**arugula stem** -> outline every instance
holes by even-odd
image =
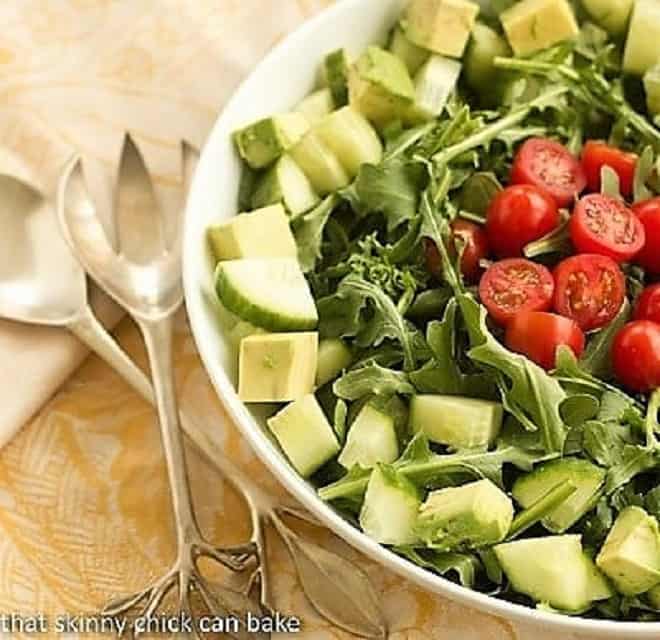
[[[533,73],[546,75],[556,72],[563,76],[567,79],[576,82],[580,82],[580,76],[578,72],[568,66],[554,63],[520,59],[505,57],[496,57],[494,60],[494,66],[501,69]]]
[[[473,222],[477,224],[484,225],[486,222],[486,216],[477,214],[469,211],[463,210],[458,211],[458,217],[465,220]]]

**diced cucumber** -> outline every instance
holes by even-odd
[[[412,398],[410,405],[410,428],[413,433],[424,433],[430,441],[450,446],[458,449],[488,446],[494,443],[500,431],[503,417],[503,409],[500,403],[464,397],[436,395],[417,395]]]
[[[353,358],[351,351],[341,339],[322,339],[319,345],[318,362],[316,376],[316,384],[319,388],[337,377],[340,372],[350,364]]]
[[[390,52],[402,60],[408,69],[411,76],[415,75],[419,69],[429,57],[429,51],[414,44],[407,38],[400,24],[393,30],[389,47]]]
[[[313,126],[333,111],[335,107],[332,95],[328,88],[324,88],[311,94],[300,102],[295,109],[295,111],[304,115],[308,122]]]
[[[333,98],[333,102],[337,108],[342,107],[348,104],[348,79],[350,64],[349,58],[345,49],[339,49],[327,55],[325,59],[324,67],[326,80]]]
[[[611,597],[612,593],[603,577],[583,551],[579,534],[526,539],[498,545],[493,549],[504,572],[507,576],[514,590],[532,597],[536,602],[547,604],[559,610],[575,613],[586,611],[593,602]]]
[[[402,475],[397,473],[393,467],[385,465],[378,465],[371,474],[367,488],[360,516],[360,524],[364,532],[377,542],[388,545],[401,545],[414,544],[417,540],[414,530],[420,504],[420,499],[416,487]]]
[[[289,225],[289,219],[281,203],[249,213],[241,214],[227,222],[212,226],[207,231],[208,239],[216,259],[220,260],[265,257],[297,257],[297,247]]]
[[[285,402],[296,400],[312,392],[313,388],[319,335],[315,332],[300,332],[298,333],[254,333],[242,339],[240,343],[239,360],[239,396],[242,401],[258,403]]]
[[[310,131],[290,152],[296,162],[306,175],[314,189],[321,195],[326,195],[350,184],[350,178],[335,155],[314,131]]]
[[[624,55],[623,68],[625,72],[641,76],[657,64],[660,60],[660,2],[656,0],[636,0],[633,8]]]
[[[291,113],[275,116],[261,120],[234,133],[234,140],[241,156],[252,169],[261,169],[270,165],[292,146],[296,144],[309,129],[309,122],[299,113]]]
[[[473,29],[471,38],[464,59],[464,73],[466,82],[470,88],[489,104],[495,104],[498,99],[499,86],[502,81],[502,72],[494,67],[494,61],[495,57],[509,57],[512,52],[506,40],[492,28],[478,21]]]
[[[351,179],[356,176],[362,163],[378,164],[382,157],[383,149],[382,144],[375,130],[364,116],[353,108],[349,106],[342,108],[328,116],[315,126],[314,131],[323,142],[335,155]]]
[[[653,116],[660,115],[660,62],[644,74],[644,84],[646,95],[647,106],[649,113]]]
[[[297,260],[289,258],[255,259],[221,261],[217,268],[215,277],[217,293],[223,305],[242,319],[260,327],[274,331],[302,331],[316,328],[318,316],[314,300]]]
[[[339,463],[349,470],[357,464],[364,468],[372,468],[378,463],[390,463],[395,461],[399,454],[397,437],[393,418],[367,403],[361,410],[349,430],[345,446],[338,459]]]
[[[314,190],[310,182],[303,171],[289,155],[284,155],[261,179],[253,195],[252,205],[255,209],[282,202],[293,219],[311,209],[321,200]]]
[[[576,491],[563,503],[551,512],[542,522],[546,529],[555,533],[562,533],[568,529],[593,507],[602,493],[605,474],[605,470],[585,460],[574,458],[563,458],[545,463],[518,479],[513,486],[512,495],[521,506],[527,509],[556,486],[568,480],[576,487]]]
[[[408,116],[412,122],[430,120],[439,116],[443,111],[450,96],[455,90],[461,71],[461,64],[457,61],[438,55],[432,55],[419,70],[415,78],[415,103]]]
[[[308,477],[335,456],[339,450],[339,444],[333,430],[314,395],[309,394],[287,406],[267,421],[268,425],[290,462],[302,477]]]
[[[614,36],[619,36],[624,34],[626,30],[635,0],[582,0],[582,4],[593,20],[599,25],[605,29]]]

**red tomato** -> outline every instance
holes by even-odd
[[[645,270],[654,275],[660,275],[660,197],[656,197],[633,205],[633,210],[642,224],[645,230],[645,244],[641,251],[636,256],[635,261],[642,266]]]
[[[563,345],[569,346],[578,358],[585,348],[585,335],[575,321],[553,313],[537,312],[524,312],[516,315],[507,326],[505,340],[506,344],[511,350],[523,354],[547,370],[555,369],[556,360],[556,350]]]
[[[531,138],[522,145],[515,157],[511,174],[511,182],[515,184],[530,184],[542,189],[554,198],[559,207],[568,207],[586,187],[586,177],[579,161],[562,145],[552,140],[540,138]]]
[[[621,383],[632,390],[639,392],[651,391],[660,386],[660,324],[646,320],[639,320],[627,324],[617,335],[613,343],[612,358],[615,375]]]
[[[545,192],[531,185],[513,185],[497,194],[490,204],[487,216],[486,229],[490,246],[499,258],[521,256],[526,245],[544,236],[554,230],[560,224],[560,215],[555,201]]]
[[[617,315],[624,301],[625,295],[625,278],[619,266],[609,258],[599,255],[584,254],[571,257],[561,262],[556,268],[554,274],[556,285],[554,300],[554,308],[560,314],[576,321],[583,331],[590,331],[605,326]]]
[[[573,244],[579,253],[594,253],[607,256],[618,262],[624,262],[630,260],[644,247],[646,234],[643,225],[635,214],[621,200],[600,194],[591,194],[578,201],[570,222],[570,233]]]
[[[660,284],[654,284],[644,289],[637,301],[634,313],[634,320],[649,320],[660,324]]]
[[[554,289],[554,283],[552,275],[546,267],[522,258],[502,260],[496,263],[488,269],[482,278],[479,287],[479,293],[481,300],[494,320],[503,325],[507,324],[517,314],[523,311],[543,311],[550,308]]]
[[[488,239],[486,233],[479,225],[458,218],[451,225],[454,238],[460,238],[464,244],[461,260],[461,270],[466,280],[471,283],[477,282],[482,271],[480,262],[489,255]],[[440,280],[442,276],[442,266],[438,249],[433,241],[425,239],[424,244],[427,268],[432,275]]]
[[[595,192],[599,192],[601,188],[601,168],[607,165],[617,173],[619,177],[621,194],[628,198],[633,192],[634,177],[636,170],[638,158],[636,154],[623,151],[598,141],[588,141],[584,146],[582,156],[582,163],[586,177],[589,190]]]

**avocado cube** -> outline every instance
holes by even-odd
[[[318,336],[317,332],[293,332],[291,333],[272,333],[251,335],[241,340],[239,359],[239,398],[245,402],[286,402],[298,399],[313,391],[317,360]]]
[[[404,63],[397,57],[384,49],[371,45],[352,67],[349,74],[350,105],[378,126],[383,126],[394,120],[401,119],[414,102],[415,96],[415,87]]]
[[[308,477],[321,467],[338,453],[340,446],[333,430],[314,395],[308,394],[287,406],[267,421],[268,426],[291,463],[301,476]]]
[[[452,487],[432,492],[420,508],[416,531],[419,537],[428,545],[443,551],[467,550],[501,542],[508,534],[514,515],[513,504],[509,497],[490,480],[485,479],[457,487]]]
[[[297,257],[297,247],[289,225],[289,219],[284,208],[280,203],[249,213],[243,213],[227,222],[209,227],[207,234],[210,245],[217,261],[246,258]]]
[[[468,0],[412,0],[405,13],[404,18],[405,31],[406,35],[411,42],[421,47],[442,55],[458,58],[462,56],[479,12],[479,5]]]
[[[636,0],[630,23],[623,61],[623,70],[628,73],[642,76],[660,61],[660,3],[656,0]]]
[[[660,533],[657,520],[641,508],[633,506],[625,509],[618,516],[596,560],[598,567],[610,578],[617,590],[623,595],[634,596],[643,593],[660,584]]]
[[[260,169],[269,166],[291,147],[297,143],[309,129],[309,124],[305,117],[298,112],[270,117],[254,123],[234,133],[234,140],[241,156],[252,169]]]
[[[568,0],[523,0],[500,14],[501,22],[510,44],[516,56],[528,56],[539,51],[550,47],[563,41],[575,38],[579,33],[579,27],[572,9]]]

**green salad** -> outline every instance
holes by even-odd
[[[270,405],[269,430],[294,468],[318,489],[318,494],[367,535],[418,566],[498,598],[572,615],[635,621],[660,621],[660,68],[660,2],[656,0],[523,0],[519,1],[411,0],[385,45],[376,43],[352,58],[345,50],[332,51],[322,62],[325,84],[289,111],[243,126],[233,138],[244,165],[238,216],[208,229],[223,327],[239,351],[238,394],[244,402]]]

